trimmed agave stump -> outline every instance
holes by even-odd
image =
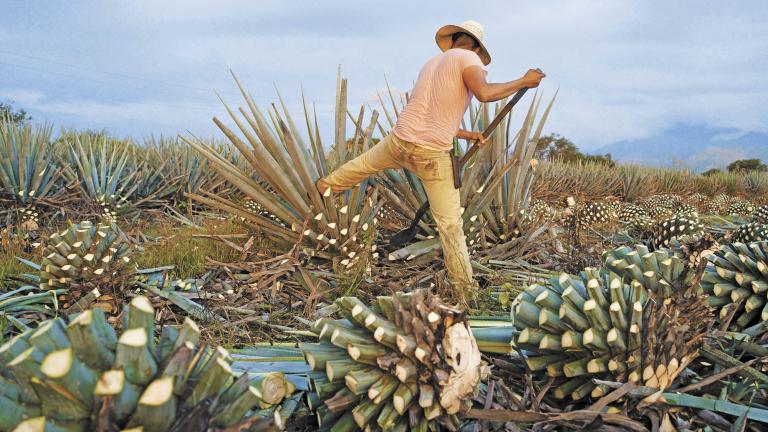
[[[131,249],[116,225],[84,221],[78,224],[72,224],[64,231],[52,234],[47,240],[42,260],[39,266],[37,275],[25,275],[29,282],[38,284],[41,290],[68,289],[67,293],[62,299],[62,308],[75,313],[91,306],[100,307],[110,313],[118,313],[119,305],[99,298],[105,287],[121,285],[130,274],[128,267],[131,262],[130,255]]]
[[[659,389],[667,389],[676,377],[698,354],[697,348],[711,320],[711,312],[704,297],[696,294],[695,273],[688,271],[685,262],[666,251],[651,252],[639,245],[636,249],[621,248],[606,255],[606,269],[585,268],[579,275],[562,274],[545,285],[532,285],[519,295],[513,308],[513,322],[518,331],[512,342],[523,351],[528,368],[535,374],[555,378],[553,394],[555,398],[579,400],[590,397],[599,399],[609,388],[594,383],[593,379],[636,383]]]
[[[592,225],[606,223],[614,220],[618,218],[618,213],[611,207],[604,203],[598,202],[590,202],[585,204],[577,210],[577,218],[579,222],[585,225]]]
[[[656,247],[665,247],[669,245],[672,240],[680,238],[684,236],[700,236],[704,234],[704,226],[699,220],[697,216],[689,214],[676,214],[671,217],[660,222],[654,227],[652,235],[652,244]]]
[[[758,223],[751,222],[740,226],[732,233],[731,238],[732,242],[744,243],[759,242],[768,240],[768,224]]]
[[[719,310],[719,319],[729,321],[729,327],[734,330],[740,330],[768,320],[768,242],[754,242],[752,243],[736,243],[724,245],[716,252],[708,256],[709,263],[701,280],[701,286],[704,292],[709,294],[709,304]]]
[[[481,359],[479,350],[463,311],[446,305],[436,296],[419,289],[411,294],[399,293],[391,297],[381,297],[370,307],[355,297],[342,297],[336,302],[345,320],[319,319],[312,328],[321,343],[305,343],[300,346],[313,372],[310,377],[310,387],[317,395],[316,409],[319,426],[322,430],[341,431],[369,430],[428,431],[441,424],[453,431],[460,424],[456,414],[470,406],[469,400],[479,384]]]
[[[745,216],[752,216],[756,208],[751,202],[747,201],[739,201],[732,204],[728,207],[727,213],[728,215]]]
[[[618,217],[620,221],[631,223],[632,222],[639,218],[648,218],[649,216],[644,208],[636,204],[626,203],[622,207],[618,214]]]
[[[67,324],[61,319],[49,320],[7,342],[0,349],[0,431],[114,431],[130,428],[147,432],[175,430],[182,431],[204,431],[214,427],[222,428],[239,426],[264,431],[281,427],[282,420],[274,406],[294,390],[280,373],[269,374],[251,382],[247,374],[236,377],[230,367],[230,358],[226,350],[198,346],[199,328],[188,318],[180,328],[163,327],[159,340],[154,339],[154,311],[146,297],[137,297],[124,310],[123,333],[118,337],[100,309],[86,310]]]
[[[762,224],[768,224],[768,205],[763,205],[756,208],[752,216],[753,221]]]

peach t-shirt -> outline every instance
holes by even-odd
[[[477,54],[469,50],[454,47],[430,59],[421,70],[405,109],[400,113],[393,132],[399,139],[439,150],[448,150],[452,148],[452,141],[459,128],[461,120],[473,96],[463,81],[462,71],[469,66],[479,66],[487,72],[486,68]]]

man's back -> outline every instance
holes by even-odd
[[[400,115],[393,131],[398,138],[424,146],[446,151],[452,147],[452,140],[458,129],[461,120],[472,97],[462,78],[462,73],[465,68],[471,66],[480,66],[484,71],[486,69],[476,52],[459,48],[452,48],[430,59],[421,70],[407,105]]]

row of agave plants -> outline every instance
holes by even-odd
[[[556,200],[569,195],[582,194],[597,200],[616,195],[626,201],[639,201],[655,194],[672,194],[685,195],[700,193],[710,196],[721,194],[737,195],[747,197],[765,197],[768,193],[768,173],[755,171],[743,173],[722,172],[709,175],[696,174],[680,168],[659,168],[622,164],[611,167],[599,162],[578,162],[544,161],[541,165],[538,181],[534,184],[534,196],[546,200]]]
[[[94,215],[113,220],[120,218],[134,218],[143,211],[164,209],[169,206],[177,210],[190,204],[185,194],[203,189],[226,194],[229,186],[211,171],[206,160],[176,139],[162,138],[150,138],[138,145],[129,140],[119,140],[98,132],[64,132],[53,140],[51,127],[15,123],[8,119],[0,119],[0,216],[4,223],[24,224],[39,223],[41,219],[63,213],[71,217]],[[227,149],[221,146],[220,151],[227,155]]]
[[[332,251],[348,250],[360,233],[378,222],[376,214],[399,214],[411,218],[427,197],[417,177],[404,170],[390,170],[361,184],[338,200],[315,191],[314,181],[371,147],[392,128],[401,107],[389,91],[389,101],[381,100],[381,113],[361,107],[357,114],[348,109],[346,80],[339,77],[332,143],[322,141],[316,113],[305,102],[302,122],[294,121],[282,100],[263,112],[241,87],[245,105],[237,110],[227,107],[229,122],[213,119],[228,141],[225,145],[187,135],[176,139],[149,139],[138,145],[97,133],[64,133],[52,141],[50,128],[14,124],[5,118],[0,125],[0,197],[5,215],[17,214],[22,224],[26,219],[44,216],[70,204],[70,209],[79,210],[89,207],[109,218],[136,216],[143,210],[201,203],[240,217],[247,224],[262,230],[279,245],[293,245],[298,238]],[[490,228],[496,238],[505,238],[520,209],[526,206],[534,178],[533,151],[554,99],[537,122],[540,100],[538,96],[523,115],[522,125],[517,133],[510,132],[509,118],[500,125],[492,140],[466,169],[463,193],[464,218],[467,225],[478,225],[478,217]],[[479,130],[489,123],[492,105],[472,109],[470,123],[463,128]],[[418,238],[429,241],[412,249],[428,251],[436,249],[435,232],[428,215]],[[396,255],[412,256],[409,250]],[[352,137],[347,136],[347,129],[353,129]]]

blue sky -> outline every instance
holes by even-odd
[[[768,8],[762,0],[730,2],[700,1],[500,1],[466,2],[395,0],[384,2],[218,0],[214,1],[177,0],[87,1],[3,1],[0,25],[0,101],[12,100],[39,121],[50,121],[56,127],[105,128],[119,135],[173,134],[188,131],[205,136],[217,133],[210,117],[226,115],[212,90],[218,90],[228,102],[240,101],[228,70],[232,68],[261,105],[275,100],[275,83],[298,116],[301,85],[309,99],[316,102],[329,137],[338,64],[349,81],[351,111],[363,103],[375,105],[375,91],[385,88],[384,75],[396,90],[408,91],[424,61],[438,52],[433,35],[438,26],[474,18],[486,26],[486,43],[493,57],[488,78],[495,81],[516,79],[529,67],[541,67],[548,75],[541,89],[548,95],[561,90],[547,129],[573,139],[581,148],[594,149],[616,141],[647,138],[681,123],[733,129],[741,133],[768,130]]]

